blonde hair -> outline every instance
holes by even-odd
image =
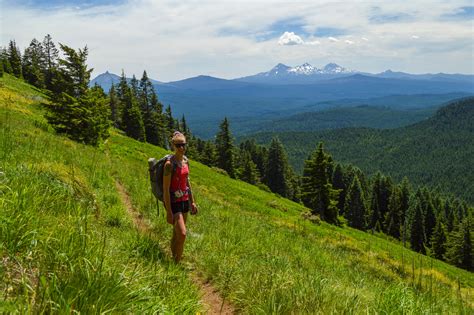
[[[174,146],[175,141],[179,139],[179,140],[183,139],[182,140],[186,141],[186,138],[184,134],[179,131],[175,131],[173,134],[172,139],[171,137],[171,142]]]

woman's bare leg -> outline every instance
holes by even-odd
[[[174,260],[178,263],[181,259],[184,248],[184,244],[186,237],[186,219],[187,215],[185,214],[179,213],[174,216],[174,223],[173,236],[171,242],[173,256]]]

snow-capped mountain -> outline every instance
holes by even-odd
[[[258,73],[258,74],[237,79],[239,81],[259,83],[270,83],[275,84],[286,83],[294,83],[299,84],[312,83],[317,81],[346,76],[354,74],[358,72],[343,67],[334,63],[329,63],[322,68],[318,68],[308,63],[292,67],[280,63],[267,72]]]
[[[279,63],[279,64],[267,72],[261,73],[258,75],[263,74],[264,76],[281,75],[279,76],[286,75],[304,75],[327,74],[344,74],[342,73],[352,74],[356,72],[351,70],[350,70],[338,65],[334,63],[330,63],[325,66],[321,69],[315,67],[308,63],[304,63],[304,64],[292,67]]]
[[[290,69],[292,69],[292,68],[281,63],[279,63],[273,68],[270,71],[262,73],[258,74],[269,77],[267,76],[275,76],[287,74]]]

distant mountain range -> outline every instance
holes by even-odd
[[[271,120],[276,117],[290,116],[296,113],[329,109],[336,100],[339,107],[349,107],[364,104],[364,100],[387,97],[391,100],[401,100],[396,104],[390,103],[391,108],[404,107],[408,99],[398,97],[402,95],[417,98],[421,95],[431,95],[452,94],[458,97],[474,95],[474,76],[454,74],[429,74],[417,75],[399,72],[387,71],[377,74],[364,73],[348,69],[331,62],[320,69],[307,63],[294,67],[279,64],[267,72],[231,80],[217,78],[209,76],[199,76],[171,82],[152,81],[160,100],[165,106],[170,104],[175,117],[185,116],[193,132],[200,137],[207,138],[214,136],[220,122],[225,116],[230,119],[233,129],[244,130],[242,123],[247,126],[250,121],[264,117]],[[111,85],[119,82],[120,76],[106,71],[92,80],[91,85],[98,84],[108,91]],[[415,108],[424,108],[440,103],[428,101]],[[343,100],[351,100],[345,106]],[[437,97],[429,97],[425,99],[433,100]]]
[[[240,87],[243,85],[232,85],[232,83],[238,82],[272,84],[311,84],[320,81],[344,77],[352,76],[356,74],[372,77],[380,78],[418,80],[445,81],[467,81],[474,85],[474,75],[454,74],[436,73],[438,74],[413,74],[388,70],[375,74],[348,69],[335,63],[330,63],[321,68],[315,67],[308,63],[293,67],[280,63],[268,71],[256,74],[231,80],[222,79],[203,75],[176,81],[166,83],[156,80],[151,79],[153,84],[162,85],[171,88],[175,87],[188,89],[207,90]],[[91,85],[98,84],[102,86],[105,90],[109,89],[112,83],[117,84],[121,77],[108,71],[99,75],[91,81]],[[131,80],[131,78],[126,79]]]

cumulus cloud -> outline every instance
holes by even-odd
[[[345,44],[346,43],[350,45],[354,44],[354,41],[349,40],[345,40]]]
[[[0,30],[1,45],[6,45],[8,39],[15,39],[20,48],[25,49],[33,37],[41,40],[45,34],[51,34],[54,40],[75,48],[89,46],[89,63],[96,75],[107,70],[118,74],[123,68],[128,76],[134,73],[139,77],[145,68],[149,76],[162,81],[177,80],[196,75],[212,73],[218,77],[233,78],[248,75],[255,71],[264,71],[274,63],[300,60],[329,62],[335,59],[361,71],[382,71],[389,67],[402,71],[425,72],[473,72],[472,53],[474,46],[472,39],[472,24],[465,19],[440,19],[447,12],[458,12],[460,8],[466,8],[466,0],[441,1],[430,4],[430,10],[426,10],[426,0],[380,2],[375,0],[357,1],[349,5],[345,2],[325,0],[288,2],[279,0],[276,6],[268,0],[248,1],[228,1],[208,0],[197,3],[191,0],[175,1],[129,0],[114,2],[110,0],[95,1],[76,0],[90,4],[74,8],[76,1],[59,1],[65,5],[38,9],[34,4],[41,1],[0,1],[2,20]],[[419,53],[429,45],[443,47],[443,51],[431,50],[424,54]],[[287,45],[295,45],[293,49],[281,49]],[[372,7],[380,7],[379,11],[373,11]],[[463,9],[467,15],[470,9]],[[355,42],[351,46],[347,41]]]
[[[312,41],[307,41],[306,40],[305,45],[319,45],[320,43],[320,41],[316,40]]]
[[[279,38],[278,43],[280,45],[300,45],[304,44],[304,40],[293,32],[284,32],[284,34]]]

